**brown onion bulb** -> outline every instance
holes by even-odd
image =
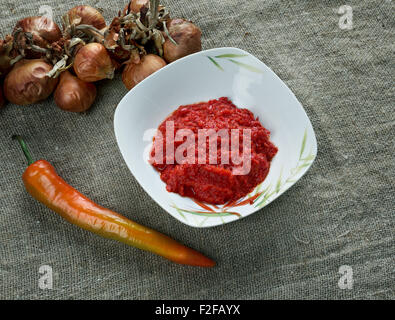
[[[83,81],[76,77],[72,75],[69,71],[61,72],[59,83],[55,91],[54,95],[54,99],[57,106],[61,109],[66,111],[77,112],[82,112],[88,110],[91,106],[95,100],[97,91],[95,85],[91,83]]]
[[[91,25],[99,30],[105,28],[106,24],[105,20],[101,13],[96,9],[90,6],[86,5],[81,5],[73,8],[68,11],[68,15],[70,24],[80,25],[81,24]]]
[[[164,59],[169,63],[188,55],[196,52],[201,51],[201,30],[195,25],[191,22],[183,19],[172,19],[167,22],[167,27],[170,35],[177,45],[173,43],[169,37],[165,36],[166,39],[163,45],[164,55]]]
[[[73,67],[76,74],[78,78],[84,81],[88,82],[92,82],[100,80],[107,78],[112,79],[114,74],[114,67],[111,59],[106,49],[102,44],[96,43],[89,43],[79,49],[74,59]]]
[[[45,49],[47,45],[59,40],[62,36],[61,30],[55,22],[49,18],[44,16],[34,16],[32,17],[28,17],[21,20],[15,26],[13,34],[15,34],[16,31],[21,29],[23,32],[27,32],[32,34],[34,44]],[[19,33],[16,40],[19,45],[23,47],[26,41],[24,33]]]
[[[58,82],[58,78],[51,78],[47,76],[47,73],[52,70],[52,66],[43,60],[41,59],[35,59],[31,60],[22,60],[15,64],[13,68],[6,77],[4,83],[4,92],[6,99],[12,103],[19,105],[28,105],[46,99],[54,90]]]
[[[166,65],[166,63],[163,59],[156,55],[152,54],[147,55],[142,57],[138,64],[129,62],[126,66],[122,74],[122,80],[125,86],[128,90],[132,89],[132,88],[147,77]]]

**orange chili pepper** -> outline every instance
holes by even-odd
[[[101,206],[95,203],[66,183],[56,172],[54,168],[48,161],[40,160],[33,162],[26,145],[20,136],[13,136],[19,142],[26,157],[29,165],[22,176],[24,184],[28,192],[36,199],[71,223],[104,237],[120,241],[135,247],[152,252],[172,261],[177,263],[195,266],[206,267],[211,267],[215,265],[214,261],[206,257],[202,254],[181,244],[167,236],[154,230],[136,223],[117,213]]]

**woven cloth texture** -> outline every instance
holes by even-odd
[[[290,88],[303,105],[314,127],[318,142],[318,157],[309,172],[287,192],[268,206],[247,218],[218,227],[198,229],[189,227],[177,221],[159,207],[139,185],[127,168],[117,146],[113,129],[114,110],[126,91],[119,77],[98,83],[98,96],[92,109],[86,114],[65,113],[56,107],[52,97],[41,103],[25,107],[8,104],[0,113],[0,299],[394,299],[395,295],[394,110],[394,5],[392,0],[369,1],[349,0],[353,15],[353,29],[346,30],[339,27],[339,8],[345,1],[215,0],[168,0],[162,2],[172,10],[172,16],[190,18],[201,28],[203,49],[226,46],[247,50],[267,64]],[[24,188],[21,176],[27,164],[18,144],[10,138],[15,132],[24,136],[35,159],[44,158],[51,162],[66,181],[95,201],[136,221],[165,233],[213,258],[217,263],[216,268],[208,269],[180,266],[152,254],[95,235],[70,224],[30,197]],[[3,35],[10,33],[17,20],[27,16],[38,15],[42,4],[51,7],[57,22],[68,9],[82,3],[78,0],[62,1],[28,1],[0,0],[0,29]],[[103,9],[108,23],[125,4],[127,0],[88,0],[84,3]],[[39,289],[39,267],[47,264],[53,269],[53,290]],[[353,271],[353,289],[342,289],[338,286],[341,265],[349,265]]]

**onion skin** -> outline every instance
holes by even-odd
[[[122,80],[125,86],[128,90],[132,89],[132,88],[147,77],[152,74],[166,65],[166,63],[163,59],[156,55],[152,54],[147,55],[142,57],[139,63],[129,62],[126,66],[122,74]]]
[[[90,6],[86,5],[81,5],[73,8],[68,11],[68,15],[70,23],[77,25],[84,24],[91,25],[96,28],[100,30],[107,26],[104,18],[100,12],[96,9]]]
[[[140,11],[143,7],[149,8],[149,0],[131,0],[125,7],[123,11],[123,15],[125,16],[126,14],[131,12],[135,13],[139,13]]]
[[[4,40],[0,38],[0,77],[2,77],[6,75],[12,68],[11,63],[12,59],[16,57],[17,56],[17,52],[13,48],[13,38],[11,35],[7,35]]]
[[[32,34],[34,44],[40,47],[45,48],[50,44],[59,40],[62,36],[61,30],[55,22],[49,18],[44,16],[33,16],[22,19],[16,23],[13,34],[18,29],[22,29],[23,32],[27,32]],[[21,47],[24,47],[26,42],[25,36],[20,32],[16,40]],[[41,54],[34,52],[29,52],[28,56],[37,56]]]
[[[1,108],[5,105],[5,101],[6,102],[3,94],[3,90],[1,86],[0,89],[0,108]]]
[[[135,13],[139,13],[142,7],[149,7],[149,0],[132,0],[130,3],[130,10]]]
[[[89,43],[79,49],[74,59],[73,67],[76,74],[78,78],[84,81],[89,82],[93,82],[101,80],[107,78],[112,79],[114,74],[114,69],[115,69],[110,56],[106,49],[102,44],[98,43]]]
[[[75,112],[83,112],[89,109],[95,100],[97,91],[95,85],[91,83],[83,81],[76,77],[72,75],[69,71],[61,72],[59,83],[55,91],[54,95],[54,99],[57,106],[61,109],[66,111]]]
[[[49,97],[54,90],[58,82],[58,78],[51,78],[47,76],[47,73],[52,70],[52,66],[43,60],[41,59],[34,59],[32,60],[22,60],[15,64],[13,68],[6,77],[4,83],[4,94],[7,100],[17,105],[25,105],[32,104],[45,99]]]
[[[167,22],[167,27],[170,35],[174,41],[178,44],[176,46],[166,35],[165,37],[166,39],[163,45],[164,54],[164,58],[168,64],[178,59],[188,55],[202,50],[201,41],[201,30],[195,25],[191,22],[183,19],[172,19]]]
[[[107,36],[104,39],[104,45],[108,48],[116,48],[113,50],[108,50],[110,56],[113,60],[113,63],[116,70],[120,68],[123,62],[127,61],[130,57],[130,51],[124,49],[116,43],[119,38],[119,34],[121,27],[121,22],[119,17],[115,17],[112,22],[109,26],[101,30],[102,34],[107,32]]]

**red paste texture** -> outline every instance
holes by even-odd
[[[270,162],[279,149],[269,140],[270,132],[262,126],[258,119],[249,110],[237,108],[228,98],[223,97],[218,99],[194,104],[181,106],[162,122],[158,129],[162,135],[163,139],[154,138],[153,147],[150,156],[150,161],[154,168],[160,172],[160,177],[166,184],[167,191],[177,193],[183,196],[190,197],[199,201],[211,204],[222,204],[240,199],[249,193],[266,178],[270,167]],[[209,164],[208,160],[209,150],[208,138],[206,146],[207,163],[198,165],[198,129],[212,129],[216,130],[225,129],[230,133],[230,129],[251,129],[251,169],[247,175],[234,175],[231,170],[237,167],[230,159],[229,164],[221,164],[221,139],[218,138],[217,164]],[[174,153],[166,158],[167,139],[166,134],[166,121],[174,121],[174,133],[179,129],[189,129],[193,131],[196,143],[194,164],[182,163],[177,163]],[[162,150],[161,161],[155,161],[155,150]],[[174,152],[186,139],[174,143]],[[242,155],[243,137],[241,132],[240,137],[240,155]],[[174,161],[174,164],[165,164],[169,163],[169,159]]]

